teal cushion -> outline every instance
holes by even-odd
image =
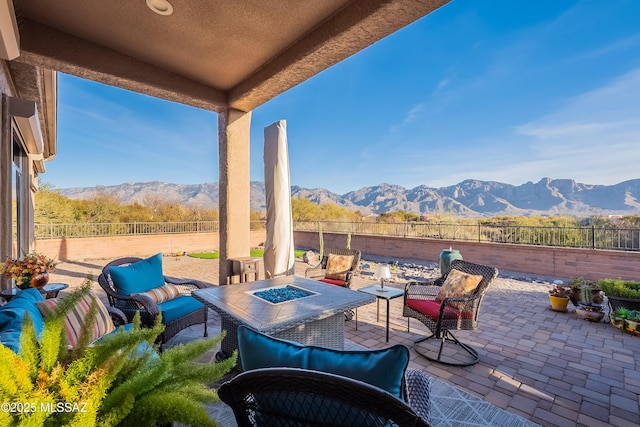
[[[359,380],[378,387],[401,399],[405,398],[405,383],[404,376],[409,360],[409,351],[404,345],[395,345],[384,349],[372,350],[343,351],[320,347],[306,346],[296,343],[271,337],[256,331],[241,324],[238,328],[238,348],[243,370],[247,370],[271,367],[280,367],[301,368],[326,372]]]
[[[162,312],[162,320],[165,325],[179,318],[189,314],[204,307],[204,305],[191,296],[180,296],[180,297],[164,302],[158,305],[159,310]]]
[[[19,344],[23,321],[25,314],[28,314],[32,321],[38,338],[44,326],[44,321],[42,316],[35,303],[43,300],[41,293],[36,289],[27,289],[21,291],[16,295],[6,304],[0,308],[0,342],[17,353],[19,352]]]
[[[115,288],[118,293],[124,295],[130,295],[134,293],[141,293],[165,285],[162,269],[162,254],[159,253],[149,258],[144,259],[126,266],[114,266],[110,267],[109,272]]]

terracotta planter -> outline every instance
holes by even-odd
[[[549,294],[549,298],[551,305],[551,309],[554,311],[562,312],[566,312],[569,300],[569,298],[567,297],[558,297],[550,295]]]

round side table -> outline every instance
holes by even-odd
[[[68,288],[69,286],[68,284],[58,283],[51,283],[46,285],[39,289],[40,292],[45,299],[57,298],[59,292]],[[6,289],[0,292],[0,296],[1,296],[8,302],[16,295],[22,290],[15,287],[14,288]]]
[[[51,283],[46,285],[39,289],[39,290],[43,295],[45,299],[57,298],[59,292],[68,288],[69,286],[68,284],[58,283]]]

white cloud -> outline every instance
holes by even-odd
[[[568,101],[565,106],[544,117],[517,127],[516,134],[521,135],[525,141],[532,139],[531,147],[535,153],[535,157],[521,165],[522,171],[538,168],[537,176],[558,176],[558,172],[577,180],[603,184],[611,184],[640,177],[640,173],[637,166],[640,162],[640,104],[638,100],[640,93],[640,67],[618,78],[606,86],[587,92]]]

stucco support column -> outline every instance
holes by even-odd
[[[218,114],[219,152],[219,175],[220,251],[219,284],[223,285],[227,283],[231,267],[227,261],[231,258],[246,257],[250,256],[250,134],[251,112],[246,113],[233,109],[228,109]]]

